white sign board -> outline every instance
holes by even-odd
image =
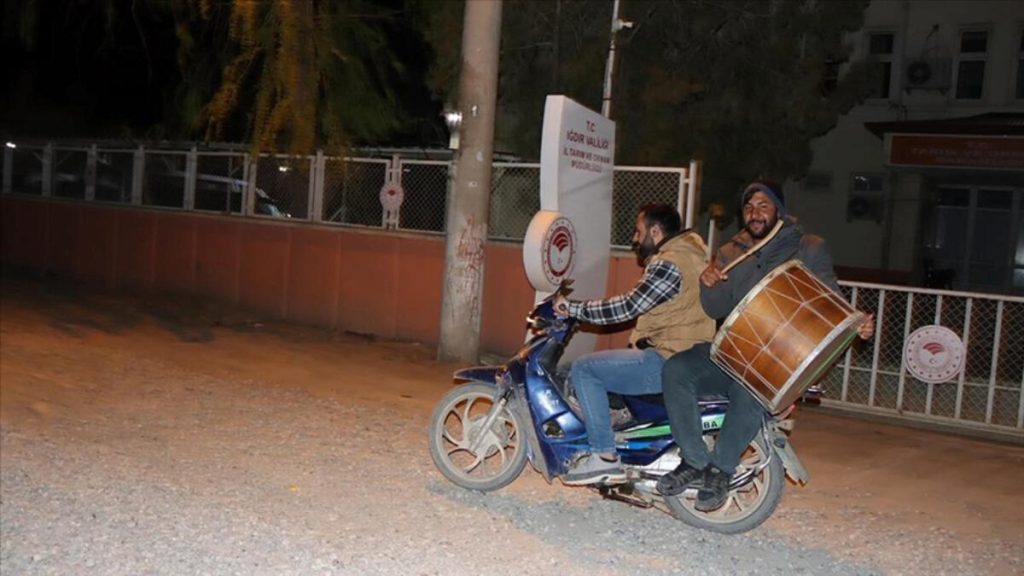
[[[563,96],[547,96],[542,135],[540,181],[541,209],[556,212],[570,221],[575,231],[576,248],[573,260],[574,291],[570,297],[575,300],[605,298],[609,256],[615,140],[615,122]],[[564,356],[569,360],[592,350],[596,341],[595,334],[578,333]],[[538,301],[549,294],[548,289],[536,285]]]

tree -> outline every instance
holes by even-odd
[[[389,46],[388,36],[381,23],[395,14],[384,11],[379,4],[360,0],[337,2],[307,0],[291,2],[255,2],[251,0],[234,0],[229,4],[218,4],[208,1],[173,5],[179,40],[179,67],[183,78],[178,96],[186,119],[209,140],[219,140],[240,132],[259,149],[287,149],[296,153],[308,153],[320,145],[336,146],[351,142],[379,141],[398,130],[406,118],[397,104],[396,90],[406,71]],[[220,55],[214,67],[207,64],[210,54]],[[211,84],[217,88],[210,94]]]
[[[809,141],[831,129],[839,116],[867,94],[866,69],[851,65],[837,83],[828,81],[849,54],[843,36],[860,28],[867,1],[783,0],[623,0],[622,19],[634,22],[634,29],[620,33],[612,116],[618,123],[616,159],[619,164],[682,165],[693,159],[704,160],[703,200],[735,205],[739,184],[756,176],[800,176],[811,161]],[[560,0],[542,3],[525,0],[509,0],[503,35],[497,137],[515,152],[527,158],[538,156],[544,94],[561,92],[597,110],[600,106],[602,73],[607,50],[610,3],[587,0]],[[452,99],[443,71],[451,68],[450,55],[438,47],[431,87],[445,98]],[[439,13],[429,24],[433,30],[457,25]],[[428,30],[427,39],[437,47],[438,35]]]
[[[611,4],[604,0],[558,0],[539,2],[532,0],[507,0],[504,12],[499,73],[499,121],[496,127],[496,150],[535,159],[539,154],[541,125],[545,96],[549,94],[565,94],[589,107],[600,110],[602,82],[608,41]],[[421,9],[428,14],[424,34],[435,55],[427,81],[437,97],[447,102],[457,102],[457,75],[460,52],[458,43],[451,40],[461,35],[461,2],[446,0],[422,0]]]
[[[859,65],[850,66],[835,86],[828,82],[839,64],[846,61],[850,50],[844,43],[844,35],[861,27],[866,2],[814,2],[805,0],[664,2],[653,0],[632,0],[626,5],[638,28],[624,43],[621,77],[617,86],[621,105],[617,108],[621,125],[627,126],[621,135],[620,157],[632,162],[677,164],[693,157],[705,161],[703,188],[705,202],[717,200],[730,207],[736,204],[738,186],[757,176],[769,176],[779,180],[803,174],[811,161],[810,141],[833,128],[839,116],[867,94],[866,69]]]
[[[4,28],[4,45],[24,57],[17,70],[36,98],[25,98],[25,106],[37,99],[52,110],[65,106],[79,111],[72,134],[66,124],[48,129],[48,136],[87,135],[129,135],[139,137],[251,142],[258,148],[308,153],[319,146],[392,143],[397,139],[443,140],[436,106],[423,86],[427,52],[404,0],[298,0],[283,2],[188,0],[144,2],[62,0],[56,7],[26,0],[12,0],[5,13],[19,16]],[[20,96],[8,90],[8,99]]]

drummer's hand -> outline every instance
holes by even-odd
[[[874,331],[874,314],[867,314],[862,324],[858,328],[858,334],[861,339],[868,340],[872,338]]]
[[[561,317],[565,317],[568,316],[569,309],[568,304],[568,299],[560,293],[555,295],[553,302],[553,307],[555,314]]]
[[[708,265],[700,275],[700,281],[705,287],[709,288],[719,283],[728,279],[728,275],[720,271],[715,265],[713,261],[712,263]]]

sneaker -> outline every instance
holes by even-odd
[[[682,461],[675,469],[665,474],[658,479],[657,486],[657,491],[664,496],[675,496],[682,493],[688,488],[695,487],[703,478],[704,473],[702,469],[695,468],[684,461]]]
[[[584,485],[602,483],[621,483],[626,481],[627,476],[619,460],[607,461],[594,454],[588,454],[576,462],[572,467],[562,478],[562,482],[567,485]]]
[[[698,491],[697,497],[695,505],[695,509],[702,512],[708,512],[719,508],[726,502],[729,491],[729,484],[731,479],[731,475],[724,472],[713,465],[709,465],[704,474],[703,482]]]

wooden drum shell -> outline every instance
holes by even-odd
[[[776,413],[788,407],[819,379],[856,337],[863,315],[818,279],[799,261],[791,260],[774,269],[753,288],[726,319],[712,343],[711,359],[735,379],[746,386],[769,411]]]

